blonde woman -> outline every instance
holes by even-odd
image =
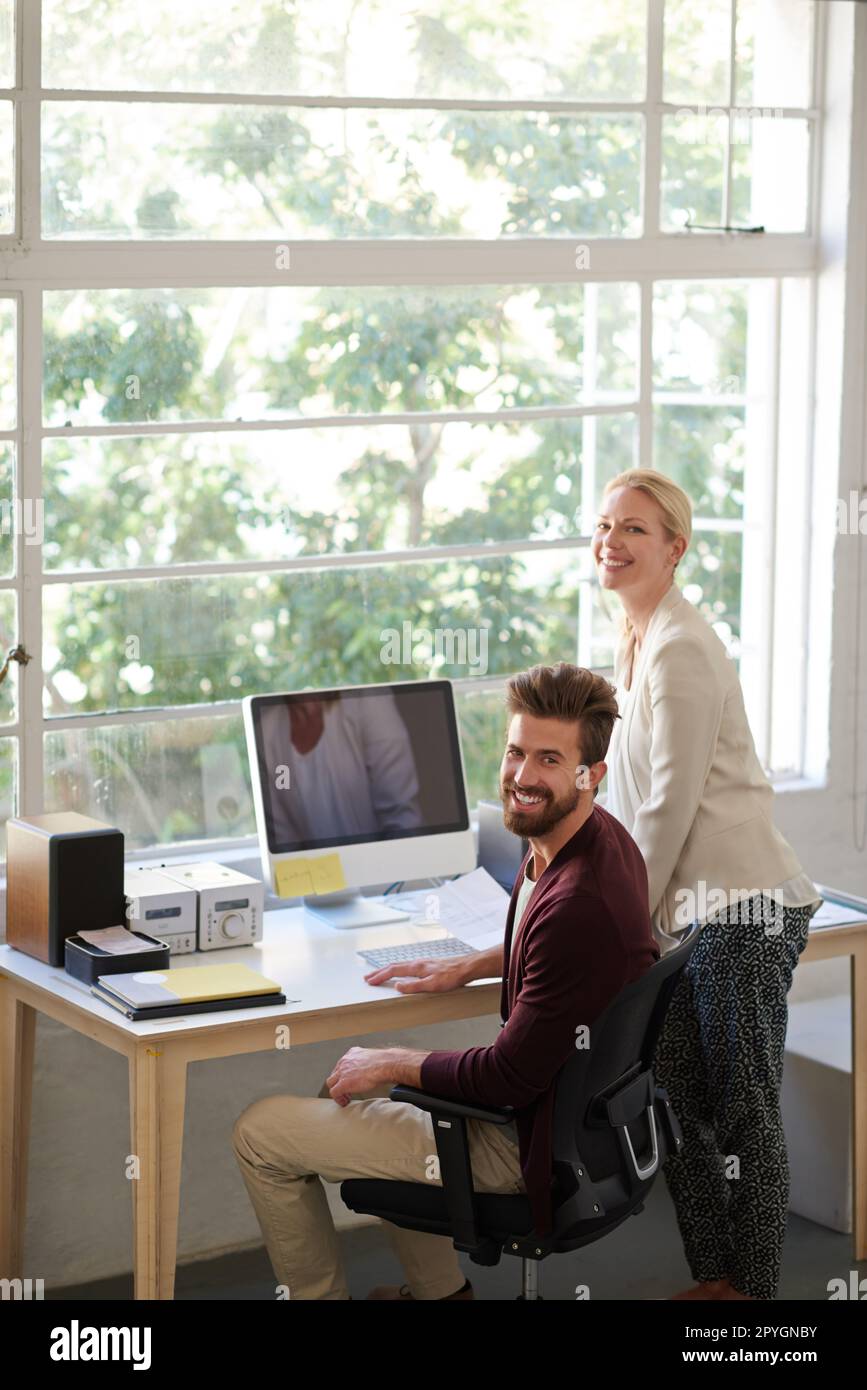
[[[704,923],[697,945],[672,998],[654,1064],[683,1128],[685,1146],[664,1169],[695,1287],[673,1296],[682,1299],[772,1299],[776,1294],[788,1208],[789,1170],[779,1107],[787,1018],[787,993],[820,896],[773,821],[773,793],[755,752],[736,669],[715,632],[673,581],[691,536],[691,504],[684,490],[655,470],[633,469],[610,480],[605,489],[591,548],[602,588],[619,596],[626,617],[614,667],[620,713],[608,755],[607,808],[624,824],[642,851],[648,872],[651,918],[662,953],[671,948],[692,920]]]

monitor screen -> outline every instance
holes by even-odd
[[[252,701],[253,724],[269,850],[274,854],[466,831],[469,825],[451,684],[445,680],[374,687],[260,696]]]

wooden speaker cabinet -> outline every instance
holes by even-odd
[[[102,822],[72,811],[9,819],[7,823],[7,944],[47,963],[63,967],[65,939],[83,929],[95,929],[126,924],[124,885],[124,837],[121,831]]]

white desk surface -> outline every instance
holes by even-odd
[[[0,972],[31,983],[111,1024],[131,1036],[143,1038],[173,1030],[216,1028],[257,1018],[279,1018],[404,996],[392,986],[370,986],[362,977],[374,967],[356,953],[358,949],[369,949],[412,941],[427,942],[449,934],[431,925],[415,927],[409,922],[339,931],[299,907],[266,912],[263,917],[263,940],[255,945],[226,948],[172,957],[172,967],[189,967],[228,963],[245,964],[280,983],[287,1004],[188,1014],[134,1022],[97,999],[86,984],[77,980],[58,966],[50,966],[5,944],[0,947]],[[467,989],[492,982],[481,980],[472,982]]]

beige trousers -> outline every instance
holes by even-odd
[[[349,1298],[336,1233],[321,1178],[333,1183],[358,1176],[440,1184],[431,1116],[409,1103],[388,1101],[388,1086],[342,1108],[333,1099],[279,1095],[256,1100],[238,1117],[233,1130],[233,1146],[277,1280],[294,1300],[345,1300]],[[451,1238],[406,1230],[384,1222],[415,1300],[442,1299],[460,1288],[465,1279]],[[479,1191],[512,1194],[525,1192],[516,1146],[493,1124],[469,1120],[467,1126],[474,1188]]]

